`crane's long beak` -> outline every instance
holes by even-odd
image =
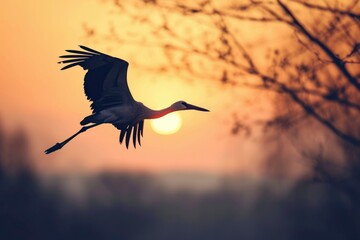
[[[194,105],[188,104],[186,104],[187,109],[191,110],[189,109],[195,110],[209,112],[209,110],[204,108],[199,107]]]

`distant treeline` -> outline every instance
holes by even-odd
[[[40,177],[35,175],[29,166],[32,159],[26,159],[28,142],[25,134],[6,135],[1,133],[0,144],[0,224],[0,239],[12,239],[23,240],[30,239],[73,240],[84,239],[88,240],[97,239],[105,240],[122,239],[146,239],[169,240],[204,239],[209,240],[228,239],[275,239],[279,240],[298,239],[360,239],[359,202],[346,192],[329,183],[315,183],[311,181],[300,181],[288,190],[280,191],[281,179],[271,183],[251,185],[251,181],[241,187],[235,187],[237,179],[228,179],[216,190],[203,193],[196,193],[184,190],[168,192],[157,184],[154,177],[121,173],[103,173],[96,176],[82,178],[85,188],[74,189],[73,194],[83,194],[77,201],[66,195],[70,193],[62,190],[62,181],[68,181],[69,176],[59,177],[55,182],[45,187]],[[20,160],[17,166],[8,162]],[[16,147],[16,151],[11,148],[11,141]]]

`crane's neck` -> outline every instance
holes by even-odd
[[[166,108],[161,110],[156,110],[148,109],[146,116],[146,119],[154,119],[159,118],[172,112],[176,111],[177,110],[172,107],[174,106],[170,106]]]

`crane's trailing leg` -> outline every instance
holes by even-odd
[[[96,126],[100,125],[102,123],[97,123],[89,126],[85,126],[83,127],[77,132],[73,135],[62,142],[61,143],[57,143],[53,146],[46,150],[45,151],[46,154],[49,154],[60,149],[74,138],[78,135],[87,130]]]

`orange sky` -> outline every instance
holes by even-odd
[[[239,99],[233,95],[247,94],[243,91],[232,91],[228,88],[206,82],[187,82],[179,78],[176,73],[164,75],[154,75],[134,66],[131,61],[152,61],[157,56],[149,53],[137,51],[136,46],[119,46],[115,49],[109,48],[105,41],[91,41],[85,38],[82,26],[85,23],[107,32],[109,8],[95,0],[85,1],[47,1],[43,0],[27,1],[14,0],[0,2],[1,57],[0,62],[0,121],[10,131],[20,127],[27,131],[30,137],[34,156],[38,159],[40,169],[47,171],[95,171],[104,169],[111,170],[115,169],[156,172],[172,171],[207,172],[218,174],[237,171],[250,172],[256,169],[262,156],[261,147],[248,140],[230,135],[232,110],[239,107]],[[124,58],[130,62],[129,75],[129,86],[135,98],[152,108],[165,107],[178,100],[183,100],[210,109],[210,113],[190,111],[181,113],[184,124],[178,133],[165,136],[156,134],[151,129],[148,121],[145,125],[143,147],[128,150],[118,143],[119,132],[110,125],[104,125],[91,130],[78,137],[61,150],[49,156],[43,154],[43,151],[58,141],[62,141],[79,129],[79,122],[90,113],[89,104],[84,96],[82,86],[84,73],[81,68],[61,71],[56,58],[64,53],[64,49],[75,48],[81,44]],[[240,111],[257,112],[258,108],[248,109],[245,104]],[[261,96],[257,96],[258,101],[262,100]],[[231,104],[234,99],[237,103]]]

